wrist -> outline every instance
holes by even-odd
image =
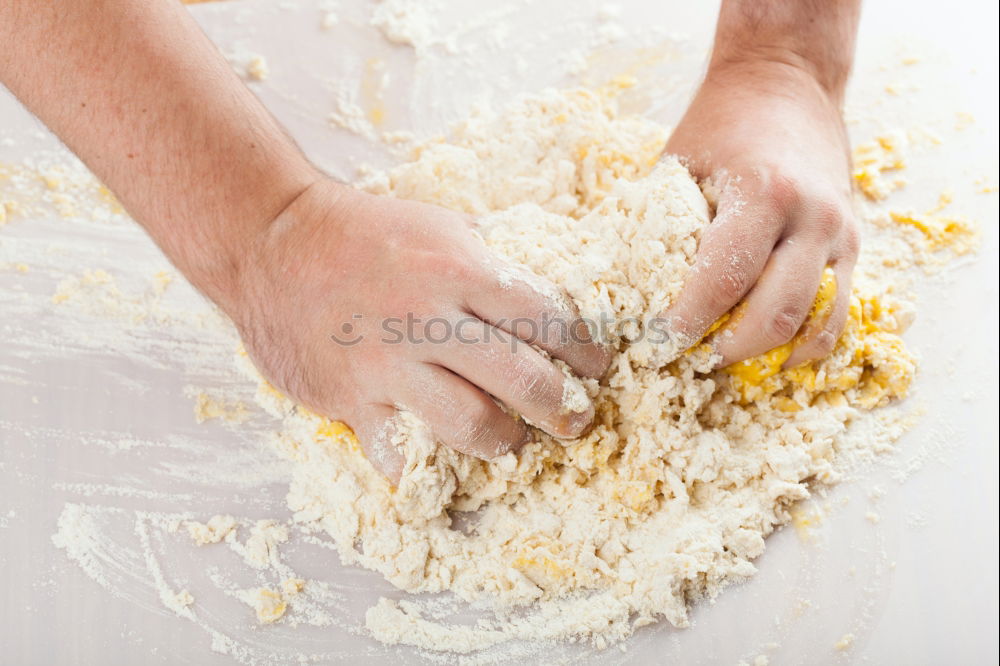
[[[244,245],[240,256],[225,277],[221,296],[213,299],[241,330],[245,330],[274,304],[275,296],[284,286],[310,279],[307,274],[316,262],[335,261],[342,263],[343,258],[332,257],[317,248],[330,246],[330,238],[319,244],[319,236],[334,233],[350,215],[351,209],[357,204],[355,194],[362,194],[350,186],[341,183],[319,174],[316,179],[302,187],[288,203],[264,223]]]
[[[805,2],[798,0],[722,0],[709,71],[739,68],[792,70],[805,73],[825,91],[826,95],[839,104],[842,99],[853,61],[854,46],[860,13],[860,0],[825,0],[819,3]]]
[[[707,80],[726,80],[731,83],[743,80],[761,85],[778,87],[792,85],[795,90],[801,86],[813,87],[839,108],[842,104],[850,70],[850,63],[816,63],[793,50],[782,47],[755,46],[742,49],[736,54],[730,49],[713,53],[706,76]]]
[[[243,306],[248,275],[254,272],[256,263],[272,227],[302,200],[315,183],[325,180],[323,176],[304,160],[283,170],[268,183],[247,183],[238,205],[228,205],[222,200],[215,211],[209,211],[200,227],[204,230],[197,239],[191,238],[175,245],[174,252],[167,251],[174,262],[194,286],[234,319]]]
[[[838,112],[843,103],[846,84],[846,73],[843,78],[820,74],[816,69],[794,54],[769,51],[767,52],[745,53],[738,57],[713,57],[705,76],[705,85],[721,85],[732,91],[749,88],[759,92],[788,97],[806,97],[823,100]]]

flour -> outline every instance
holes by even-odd
[[[290,599],[301,592],[305,583],[304,579],[290,578],[282,582],[281,586],[277,590],[266,587],[240,591],[237,596],[254,609],[259,623],[264,624],[271,624],[282,618],[285,614],[289,604]]]
[[[267,79],[270,73],[270,68],[265,58],[260,55],[253,55],[247,64],[246,69],[246,76],[249,80],[258,82]]]
[[[853,645],[855,638],[854,634],[850,633],[845,633],[834,645],[834,649],[841,652],[850,650]]]
[[[292,470],[288,500],[295,521],[170,518],[198,544],[224,543],[257,580],[238,582],[213,574],[211,585],[251,608],[259,623],[332,625],[349,616],[341,598],[317,579],[304,583],[282,560],[280,548],[295,535],[306,543],[328,545],[331,537],[343,562],[369,567],[408,592],[449,592],[493,611],[472,626],[432,613],[425,601],[383,599],[365,614],[366,631],[381,642],[468,655],[482,651],[511,653],[542,642],[584,639],[599,648],[627,638],[637,627],[662,618],[683,627],[690,601],[713,596],[729,582],[752,575],[767,533],[788,521],[808,535],[817,516],[790,509],[792,503],[841,478],[844,463],[887,451],[912,421],[880,407],[906,393],[917,364],[898,336],[914,318],[903,271],[914,265],[932,266],[975,246],[973,229],[937,206],[924,213],[870,214],[847,331],[830,358],[752,385],[722,372],[708,372],[702,349],[675,359],[677,349],[653,342],[645,321],[666,307],[679,288],[711,211],[702,194],[676,160],[659,160],[667,131],[653,122],[618,114],[611,94],[576,90],[524,98],[505,111],[480,113],[458,127],[450,140],[418,147],[413,161],[368,179],[369,190],[448,205],[478,216],[480,234],[495,251],[497,284],[543,285],[540,275],[566,289],[579,312],[604,324],[604,336],[616,351],[607,385],[567,378],[562,407],[575,412],[594,399],[597,425],[585,438],[565,442],[539,435],[537,442],[486,464],[437,445],[424,423],[404,411],[387,423],[379,450],[405,452],[404,476],[394,491],[374,472],[347,428],[310,414],[261,383],[256,402],[284,421],[272,443],[289,466],[267,465],[271,481]],[[160,604],[209,631],[216,649],[257,660],[196,610],[205,590],[168,581],[148,539],[157,521],[135,514],[137,548],[126,547],[105,523],[119,514],[70,503],[60,519],[56,544],[111,593],[126,587],[112,562],[150,578]],[[51,292],[58,306],[131,326],[173,326],[194,331],[191,349],[203,350],[205,330],[218,338],[212,357],[232,338],[216,334],[217,319],[163,308],[173,290],[168,273],[155,273],[148,288],[134,294],[108,270],[75,270]],[[241,398],[189,389],[197,419],[232,425],[247,417]],[[153,493],[140,487],[63,483],[56,488],[80,494],[176,501],[188,508],[200,500],[187,493]],[[164,463],[169,473],[210,483],[249,483],[219,459],[207,455],[189,464]],[[45,197],[57,192],[44,183],[65,189],[64,169],[50,166],[13,173]],[[157,446],[147,441],[92,442],[121,452]],[[78,207],[74,197],[50,202],[68,212]],[[922,458],[907,463],[901,477],[924,464]],[[452,521],[465,513],[468,530]]]
[[[563,393],[560,404],[560,411],[564,414],[569,414],[573,413],[578,414],[584,413],[588,410],[590,403],[586,389],[582,381],[568,372],[564,378]]]
[[[351,433],[292,404],[262,382],[258,401],[285,421],[275,445],[295,466],[288,501],[300,529],[328,533],[344,564],[369,567],[406,592],[452,592],[466,601],[489,605],[495,615],[472,626],[445,625],[422,615],[419,605],[383,600],[366,615],[366,628],[381,641],[467,654],[508,641],[586,640],[599,647],[627,638],[637,627],[662,619],[685,627],[690,601],[713,598],[726,584],[752,576],[767,534],[792,519],[791,504],[810,496],[811,487],[838,481],[837,461],[884,441],[890,444],[903,430],[862,418],[864,412],[906,395],[916,364],[899,337],[911,319],[907,304],[861,271],[846,331],[829,358],[755,382],[711,370],[704,348],[684,355],[648,325],[678,294],[711,213],[703,194],[677,160],[660,158],[667,130],[641,118],[618,115],[612,95],[576,90],[524,98],[501,113],[481,112],[457,128],[451,140],[420,147],[414,160],[367,181],[372,191],[439,204],[478,216],[479,233],[499,256],[498,283],[524,278],[526,268],[564,288],[584,318],[605,323],[604,337],[615,351],[607,383],[567,384],[565,403],[572,410],[593,398],[597,414],[593,430],[579,440],[557,441],[541,432],[519,452],[485,463],[436,444],[427,428],[413,414],[399,413],[390,440],[407,458],[397,490],[369,466]],[[461,531],[452,524],[454,511],[474,515],[470,529]],[[876,427],[878,437],[852,437],[852,423]]]
[[[328,121],[333,125],[341,128],[374,142],[379,140],[378,132],[368,117],[367,113],[360,105],[357,98],[358,94],[356,90],[340,87],[337,91],[337,97],[334,110],[328,115]]]
[[[196,422],[200,424],[215,419],[219,419],[233,423],[239,423],[245,421],[249,415],[247,408],[242,402],[237,401],[231,402],[211,396],[206,392],[189,388],[187,392],[193,394],[195,398],[194,413]]]
[[[460,51],[457,42],[461,31],[467,31],[474,28],[474,22],[456,29],[446,30],[440,25],[441,6],[432,0],[376,0],[376,4],[372,11],[370,24],[381,32],[385,39],[394,44],[413,47],[417,59],[425,59],[435,47],[447,55],[454,55]]]
[[[409,0],[381,0],[373,10],[371,24],[382,32],[386,39],[392,43],[413,46],[419,53],[436,42],[441,32],[438,28],[434,17],[426,3]]]
[[[216,543],[235,535],[237,520],[231,515],[215,515],[204,524],[197,521],[186,521],[184,525],[192,540],[199,545],[204,545]]]
[[[907,180],[899,173],[905,168],[906,162],[901,153],[908,143],[907,137],[901,130],[884,134],[871,141],[859,144],[853,150],[853,168],[852,175],[859,188],[867,198],[876,201],[886,198],[892,191],[905,186]]]
[[[146,512],[94,505],[66,504],[58,520],[58,531],[52,538],[53,543],[111,596],[127,600],[141,607],[149,607],[149,600],[154,597],[158,604],[196,625],[210,637],[212,650],[229,655],[243,664],[261,665],[275,663],[268,648],[233,638],[231,622],[217,622],[213,613],[203,613],[199,606],[198,595],[176,584],[167,570],[176,561],[177,553],[165,551],[166,543],[184,526],[196,541],[224,541],[237,555],[241,552],[235,539],[236,525],[246,528],[247,524],[220,514],[202,524],[183,515]],[[243,590],[219,573],[205,572],[213,585],[251,608],[259,624],[270,624],[280,620],[284,623],[329,627],[337,623],[329,608],[342,606],[344,599],[320,582],[307,583],[286,566],[273,563],[268,570],[255,572],[262,585]],[[333,658],[329,654],[311,653],[306,661],[329,662]],[[214,526],[208,537],[199,527]],[[194,581],[196,585],[204,586],[207,581]]]
[[[631,633],[627,596],[620,590],[632,583],[599,580],[592,589],[560,598],[559,591],[510,611],[501,606],[486,619],[455,618],[467,605],[452,594],[412,597],[402,592],[375,604],[371,573],[333,565],[334,548],[328,534],[360,535],[338,541],[339,553],[368,549],[375,556],[381,535],[365,522],[384,508],[384,541],[396,537],[412,561],[420,561],[419,543],[444,530],[438,521],[422,522],[443,506],[455,532],[472,530],[449,554],[434,549],[433,542],[423,561],[433,561],[428,571],[414,569],[416,581],[442,569],[437,562],[448,556],[456,570],[467,573],[476,563],[459,549],[470,540],[496,538],[496,524],[509,530],[510,513],[462,514],[471,498],[494,497],[484,503],[515,501],[518,510],[529,507],[541,550],[573,540],[561,532],[562,513],[547,514],[519,488],[535,485],[515,454],[496,461],[475,488],[451,467],[456,461],[438,462],[427,428],[401,414],[393,422],[403,422],[413,430],[388,428],[385,443],[410,449],[416,432],[422,439],[410,457],[407,486],[396,510],[345,430],[294,408],[262,386],[259,399],[286,420],[273,444],[288,461],[278,461],[255,445],[275,425],[259,413],[246,391],[254,388],[233,374],[227,357],[237,342],[233,329],[181,280],[149,279],[169,266],[113,197],[50,137],[17,123],[3,131],[17,138],[18,148],[32,149],[25,161],[0,165],[0,281],[4,279],[5,357],[0,376],[21,391],[39,392],[45,405],[64,399],[35,374],[37,367],[73,364],[83,359],[109,373],[96,378],[102,390],[117,386],[170,403],[160,392],[188,385],[204,386],[211,403],[246,405],[255,418],[212,418],[195,435],[186,430],[192,419],[189,405],[167,431],[145,427],[138,418],[106,429],[84,430],[75,421],[60,428],[43,421],[49,414],[25,410],[0,422],[3,437],[14,436],[9,459],[0,463],[10,509],[0,524],[9,539],[31,548],[27,526],[54,522],[55,515],[40,514],[32,491],[54,478],[43,492],[66,505],[54,540],[62,547],[58,558],[42,552],[20,576],[40,595],[28,608],[44,609],[55,585],[82,583],[81,595],[95,594],[111,608],[160,617],[160,608],[185,608],[185,644],[228,654],[243,664],[336,663],[358,657],[359,620],[367,623],[368,633],[387,644],[416,646],[466,655],[461,659],[369,644],[365,658],[417,659],[421,655],[441,663],[522,660],[565,664],[576,656],[572,646],[537,643],[547,637],[590,636],[596,646]],[[899,376],[902,389],[912,379],[916,358],[904,350],[887,348],[913,317],[910,279],[904,270],[915,262],[935,271],[936,255],[949,259],[951,249],[934,247],[936,237],[949,237],[952,216],[930,211],[942,177],[957,186],[977,175],[976,191],[996,192],[994,169],[970,162],[967,170],[941,174],[940,153],[907,166],[914,140],[897,141],[896,155],[875,153],[878,164],[869,172],[888,194],[863,202],[858,212],[866,218],[864,254],[855,276],[858,319],[852,319],[845,346],[813,374],[778,378],[764,386],[736,387],[724,373],[710,376],[721,384],[704,411],[743,414],[751,426],[772,437],[771,426],[759,426],[776,408],[799,410],[787,419],[789,433],[807,428],[809,407],[824,414],[831,407],[848,413],[834,451],[820,448],[806,467],[831,461],[808,491],[844,477],[846,464],[893,449],[893,441],[914,422],[899,417],[899,408],[852,405],[859,393],[849,389],[841,401],[829,378],[848,384],[880,368],[886,381]],[[665,128],[616,114],[613,101],[587,93],[540,96],[536,105],[556,104],[528,115],[524,101],[506,125],[492,113],[477,114],[446,142],[433,148],[433,160],[414,154],[409,165],[372,178],[373,188],[462,208],[486,218],[523,202],[579,221],[609,195],[617,179],[639,181],[647,176],[665,138]],[[886,587],[860,591],[857,586],[875,574],[880,586],[891,584],[890,567],[881,548],[866,549],[850,568],[821,566],[823,547],[803,549],[794,592],[801,598],[789,612],[797,618],[810,608],[829,611],[822,572],[847,571],[841,594],[851,596],[849,615],[826,625],[828,634],[811,630],[778,609],[751,631],[752,645],[727,650],[733,664],[738,657],[753,663],[763,633],[775,638],[812,635],[822,651],[849,630],[862,645],[883,609]],[[517,2],[477,14],[478,27],[468,23],[452,31],[449,12],[430,17],[464,55],[486,50],[485,58],[452,63],[476,72],[500,53],[509,54],[517,69],[517,86],[489,79],[490,101],[536,85],[533,50],[516,53],[509,18],[523,13]],[[632,71],[625,67],[642,35],[632,31],[611,55],[612,73],[597,70],[591,47],[615,36],[618,12],[602,6],[596,17],[584,6],[585,26],[555,26],[533,42],[561,39],[555,72],[569,65],[590,86],[604,83],[603,76]],[[334,98],[302,112],[318,117],[334,109],[330,122],[369,139],[408,141],[413,135],[385,131],[373,121],[377,106],[353,77],[357,72],[338,72],[336,84],[314,78],[315,90],[334,90]],[[638,482],[623,493],[614,488],[632,479],[608,479],[625,444],[605,441],[596,475],[566,455],[541,464],[538,479],[561,492],[552,482],[554,468],[610,493],[606,505],[593,515],[598,532],[609,525],[607,511],[646,499]],[[968,436],[961,423],[934,430],[928,446],[922,435],[909,439],[901,455],[879,462],[896,473],[884,480],[894,486],[936,464],[951,467]],[[276,556],[264,570],[246,563],[244,545],[258,517],[286,517],[281,504],[288,481],[294,474],[293,502],[300,522],[289,525],[288,562],[311,561],[313,565],[297,573],[284,563],[285,543],[274,543]],[[863,139],[902,135],[886,126],[918,119],[918,110],[938,108],[910,98],[864,99],[879,127],[851,125],[852,134]],[[653,106],[627,104],[654,115],[667,106],[666,89],[681,95],[697,74],[696,66],[678,79],[672,71],[640,74],[639,99],[654,99]],[[412,73],[425,96],[410,95],[409,106],[423,117],[467,107],[427,81],[429,56]],[[343,3],[322,2],[335,16],[320,17],[311,6],[305,22],[322,20],[331,30],[331,47],[350,42],[351,33],[367,22],[372,4],[356,15]],[[33,451],[86,450],[87,469],[61,469],[49,477],[26,474]],[[812,544],[823,541],[822,524],[837,508],[821,502],[788,510],[794,529]],[[212,513],[240,515],[233,530],[216,546],[196,547],[183,522],[212,523]],[[265,589],[287,597],[285,611],[273,626],[254,627],[256,608],[246,606],[242,593]],[[620,646],[632,650],[634,659],[647,647],[676,654],[698,636],[679,636],[667,629]],[[551,560],[525,558],[506,562],[542,581],[546,570],[564,562],[577,563],[582,557],[564,547]],[[712,442],[700,462],[684,462],[691,448],[678,450],[669,468],[706,474],[722,464],[712,458],[727,454]],[[597,555],[612,562],[615,543],[628,552],[636,539],[632,517]],[[872,538],[901,526],[889,507],[878,507],[881,524],[865,524],[864,508],[855,513]],[[956,395],[926,375],[927,397],[937,406]],[[914,507],[907,524],[936,527],[930,506]],[[764,546],[754,525],[742,534],[742,547],[749,554]],[[994,374],[959,375],[947,381],[991,387]],[[308,572],[311,578],[300,593],[287,596],[283,582]],[[872,382],[869,405],[893,400],[893,394]],[[532,276],[517,261],[503,262],[514,274],[498,269],[498,277]],[[432,44],[422,52],[441,60],[451,57],[443,44]],[[664,545],[675,561],[695,542]],[[310,459],[332,472],[328,479],[303,469]],[[167,645],[147,634],[145,646],[160,655]],[[954,352],[937,353],[927,366],[947,365]],[[877,337],[857,335],[858,321],[866,328],[878,323]],[[955,330],[951,321],[933,322],[944,338]],[[527,252],[493,232],[491,243]],[[385,92],[406,102],[407,91],[396,84]],[[951,298],[953,283],[932,296],[920,285],[921,295]],[[698,592],[699,581],[681,578],[677,586]],[[302,142],[320,157],[327,142]],[[133,629],[122,629],[124,651],[137,634]],[[687,49],[686,59],[702,62],[701,49]],[[250,53],[233,62],[242,76]],[[866,360],[867,348],[884,350],[878,359]],[[391,127],[410,127],[403,116],[392,118]],[[763,400],[763,414],[753,412],[750,401]],[[497,581],[493,568],[483,572],[482,581]],[[28,599],[12,579],[14,599]],[[717,398],[731,393],[738,410]],[[145,375],[145,369],[169,370],[172,374]],[[860,59],[858,81],[865,81],[865,61]],[[145,510],[173,512],[160,520]],[[434,121],[414,128],[423,137]],[[639,330],[621,322],[630,339]],[[694,488],[718,486],[717,482],[696,482]],[[59,588],[59,600],[77,588]],[[678,413],[678,400],[668,405],[670,415]],[[419,492],[426,482],[439,493]],[[489,606],[492,592],[476,598]],[[332,480],[336,490],[316,490]],[[367,616],[357,602],[372,603]],[[725,563],[709,564],[712,571],[724,570]],[[0,136],[0,149],[15,141]],[[500,185],[511,179],[508,198]],[[49,298],[59,292],[60,304],[53,306]],[[408,56],[405,48],[392,50],[393,55]],[[679,386],[688,386],[686,376],[676,377]],[[712,529],[689,533],[711,537]],[[346,500],[337,506],[327,494]],[[759,596],[771,608],[777,600]],[[609,625],[606,618],[623,609]]]

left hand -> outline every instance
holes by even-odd
[[[851,274],[859,251],[859,233],[851,202],[849,141],[841,118],[839,95],[828,92],[809,71],[783,61],[729,62],[710,69],[701,88],[667,144],[666,153],[678,155],[700,182],[708,182],[717,194],[717,214],[701,238],[698,253],[682,293],[665,314],[672,333],[687,347],[699,340],[717,319],[744,300],[742,312],[711,340],[723,366],[758,355],[790,341],[802,328],[803,333],[785,368],[822,357],[832,350],[846,322],[851,286]],[[830,265],[837,279],[837,297],[831,313],[818,321],[806,321],[825,267]]]

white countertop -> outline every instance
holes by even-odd
[[[111,272],[125,297],[141,292],[167,263],[141,231],[130,225],[70,222],[54,214],[0,226],[0,629],[0,662],[15,664],[231,663],[233,658],[213,652],[207,631],[163,607],[149,581],[155,569],[176,588],[189,588],[205,623],[250,647],[289,661],[299,651],[368,664],[416,659],[409,649],[383,647],[356,631],[368,606],[393,589],[373,573],[343,568],[332,551],[293,543],[284,555],[308,578],[328,580],[343,595],[341,627],[257,626],[248,608],[217,591],[210,577],[234,560],[225,548],[199,550],[180,538],[153,532],[145,551],[111,551],[92,565],[104,578],[96,581],[50,542],[66,502],[106,506],[109,531],[125,543],[142,545],[142,511],[158,511],[286,518],[284,470],[259,443],[259,433],[274,425],[258,415],[242,428],[194,423],[190,388],[251,393],[253,387],[232,372],[232,336],[198,322],[212,313],[185,284],[172,285],[161,303],[176,319],[134,323],[127,307],[54,306],[50,299],[62,279],[98,268]],[[893,201],[926,208],[948,187],[955,191],[954,210],[981,223],[985,241],[977,259],[963,260],[922,288],[917,322],[906,338],[924,360],[910,404],[926,412],[894,451],[817,502],[824,519],[807,534],[786,528],[770,538],[756,577],[692,611],[693,627],[680,631],[663,624],[640,630],[626,648],[594,656],[594,662],[730,664],[766,653],[773,663],[995,663],[997,656],[998,515],[997,358],[997,194],[978,194],[977,177],[997,185],[997,6],[980,2],[868,2],[862,23],[857,70],[848,107],[852,137],[864,141],[883,128],[927,128],[943,142],[913,149],[906,174],[910,183]],[[670,123],[678,118],[706,57],[716,4],[619,2],[626,36],[603,46],[591,41],[600,2],[496,3],[453,0],[428,4],[443,24],[482,21],[456,33],[457,54],[434,45],[418,58],[410,46],[391,44],[367,23],[370,3],[237,1],[191,8],[204,27],[238,67],[253,53],[266,57],[271,76],[253,87],[316,162],[338,176],[353,178],[358,164],[386,165],[395,157],[327,121],[339,94],[360,94],[374,57],[386,62],[385,130],[442,131],[478,103],[499,104],[518,92],[597,81],[628,70],[641,80],[627,104]],[[59,145],[8,95],[0,92],[0,164],[45,158]],[[582,75],[567,71],[577,52],[594,54]],[[679,44],[671,57],[650,59],[649,45]],[[856,636],[852,648],[839,653],[832,646],[848,632]],[[214,481],[208,466],[247,472]],[[340,20],[329,30],[320,29],[321,17],[334,8]],[[973,114],[973,123],[957,130],[958,112]],[[135,553],[154,552],[155,564]]]

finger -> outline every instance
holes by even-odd
[[[844,327],[848,314],[851,289],[851,270],[844,270],[844,263],[832,267],[836,280],[836,292],[833,302],[829,303],[825,315],[822,313],[814,319],[807,321],[797,339],[792,353],[782,366],[785,368],[794,367],[803,363],[824,357],[832,351]]]
[[[720,198],[719,212],[703,234],[696,257],[677,300],[663,315],[669,333],[678,351],[690,347],[701,339],[714,323],[740,301],[752,287],[763,270],[774,246],[782,232],[784,213],[779,207],[763,199],[744,204],[739,203],[738,194],[730,191]]]
[[[405,406],[425,421],[440,442],[460,452],[487,460],[518,449],[530,439],[530,431],[525,423],[504,412],[488,395],[468,381],[445,368],[424,362],[413,373],[411,389],[407,392]]]
[[[739,318],[716,333],[712,340],[714,350],[722,356],[720,365],[724,366],[760,355],[790,342],[805,322],[815,299],[829,251],[822,243],[812,241],[798,234],[782,241],[771,255],[763,272],[747,297]]]
[[[389,479],[392,484],[398,484],[405,462],[405,442],[401,441],[401,436],[396,418],[396,409],[390,405],[380,404],[372,404],[361,408],[352,422],[356,424],[353,428],[366,457],[373,467]]]
[[[581,436],[593,420],[594,410],[593,405],[579,381],[566,376],[553,362],[519,339],[482,321],[465,319],[451,344],[445,346],[432,357],[435,362],[469,381],[517,412],[531,424],[558,438],[571,438]]]
[[[793,367],[808,361],[823,358],[832,351],[844,328],[849,312],[853,270],[858,254],[858,243],[856,227],[849,225],[844,237],[831,260],[831,268],[836,279],[836,298],[829,316],[824,320],[807,322],[802,339],[786,362],[784,367]]]
[[[493,260],[490,264],[492,277],[486,284],[474,286],[466,295],[467,305],[473,314],[496,327],[503,330],[567,363],[578,375],[599,378],[604,375],[610,363],[611,351],[608,346],[597,341],[570,298],[553,284],[524,267],[500,260]]]

